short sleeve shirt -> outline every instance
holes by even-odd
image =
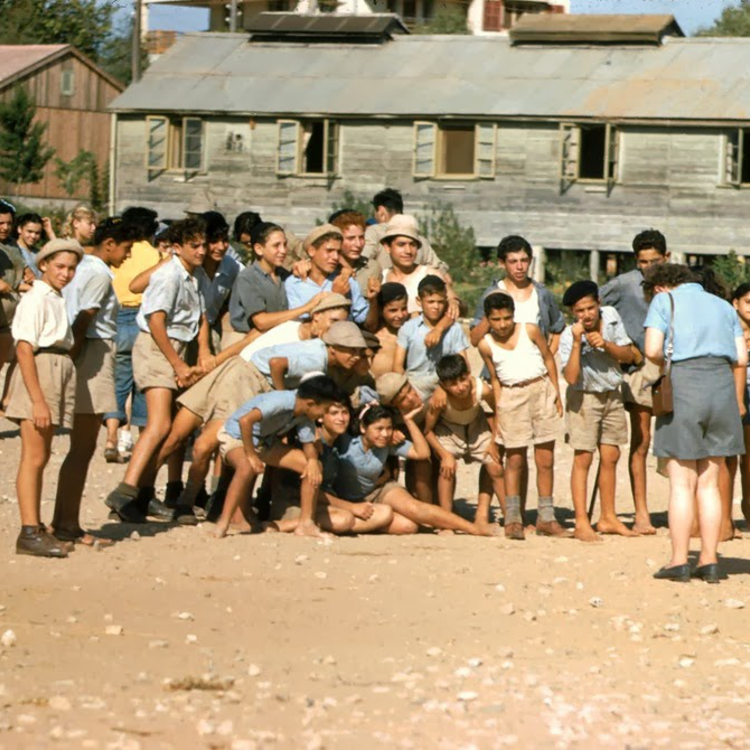
[[[288,368],[285,378],[285,384],[287,388],[297,388],[302,377],[310,372],[326,372],[328,365],[328,352],[325,343],[318,339],[306,341],[267,347],[258,351],[250,357],[250,360],[271,383],[270,360],[276,357],[282,357],[288,359]]]
[[[384,470],[386,462],[389,456],[394,455],[406,457],[412,446],[411,441],[404,441],[401,445],[382,448],[373,448],[365,450],[362,440],[362,436],[353,437],[345,433],[337,440],[336,445],[339,455],[339,462],[337,475],[334,487],[336,495],[345,500],[354,502],[362,500],[377,487],[377,482]]]
[[[642,353],[644,349],[644,323],[648,310],[648,305],[642,289],[643,274],[638,268],[617,276],[600,289],[600,294],[602,305],[614,307],[622,319],[626,332],[633,343],[634,343]]]
[[[697,283],[681,284],[670,292],[674,300],[674,347],[672,360],[676,362],[701,357],[722,357],[733,363],[737,360],[736,339],[743,336],[741,325],[734,309],[729,303],[707,292]],[[660,293],[655,296],[649,308],[644,324],[644,328],[656,328],[664,333],[664,346],[666,350],[671,311],[668,293]]]
[[[285,283],[289,305],[289,309],[294,309],[305,305],[317,294],[324,291],[332,291],[333,283],[340,271],[336,271],[325,280],[322,285],[318,285],[310,278],[302,279],[292,275],[287,278]],[[369,311],[369,303],[362,293],[359,284],[353,276],[349,281],[350,291],[345,296],[351,300],[350,317],[355,323],[363,324]],[[308,319],[309,315],[300,315],[300,319]]]
[[[576,384],[569,387],[579,391],[602,393],[618,389],[623,379],[622,368],[615,358],[605,352],[590,346],[584,333],[582,340],[581,359],[581,373]],[[604,339],[620,346],[625,346],[631,343],[619,314],[613,307],[601,306],[600,310],[602,324],[601,333]],[[561,336],[559,349],[561,364],[563,368],[567,365],[572,351],[573,341],[572,329],[569,325],[563,332]]]
[[[238,274],[233,285],[229,305],[229,311],[232,328],[236,331],[246,333],[253,329],[252,318],[257,314],[263,312],[273,313],[288,310],[290,306],[287,299],[287,292],[281,275],[276,277],[264,271],[260,263],[256,261]]]
[[[241,439],[239,420],[254,409],[260,410],[263,419],[253,425],[253,441],[256,446],[262,447],[268,445],[274,437],[281,437],[297,427],[298,437],[302,443],[310,443],[315,441],[315,426],[312,421],[303,416],[296,416],[294,412],[296,400],[296,392],[291,390],[285,391],[276,391],[260,395],[247,401],[226,420],[224,429],[232,438]]]
[[[257,352],[265,348],[278,345],[300,342],[300,328],[303,324],[299,321],[288,321],[272,328],[258,337],[241,351],[240,356],[246,361],[250,361],[251,357]]]
[[[72,327],[80,311],[93,309],[97,311],[86,332],[86,339],[115,339],[117,332],[117,316],[119,305],[112,283],[114,275],[109,266],[97,256],[88,254],[83,257],[76,270],[74,278],[63,290],[69,321]]]
[[[74,340],[66,309],[65,301],[62,296],[42,280],[36,280],[29,291],[21,297],[12,326],[12,334],[15,342],[24,341],[30,344],[35,352],[42,348],[58,348],[68,350],[72,348]]]
[[[244,267],[230,247],[220,262],[213,279],[209,279],[205,295],[206,303],[206,316],[210,325],[216,324],[229,297],[237,277]]]
[[[170,261],[153,273],[143,295],[141,307],[136,318],[139,329],[144,332],[149,333],[148,319],[153,313],[161,311],[166,312],[166,330],[169,337],[180,341],[189,342],[195,339],[198,333],[201,318],[205,311],[205,303],[200,290],[199,273],[203,269],[196,269],[196,275],[192,275],[186,270],[178,256],[174,256]]]

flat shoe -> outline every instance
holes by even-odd
[[[132,500],[121,507],[113,509],[120,521],[128,523],[132,523],[141,524],[146,523],[146,518],[136,500]]]
[[[712,584],[719,584],[721,577],[718,562],[701,566],[697,566],[692,572],[692,576],[703,580],[704,582]]]
[[[181,525],[198,525],[198,520],[192,506],[184,505],[177,505],[173,512],[173,521]]]
[[[678,582],[690,582],[691,572],[689,564],[685,564],[668,567],[663,567],[655,573],[653,574],[653,578],[661,580],[670,580]]]
[[[116,447],[109,447],[104,449],[104,458],[107,463],[114,463],[119,464],[124,463],[124,460]]]
[[[513,540],[525,540],[525,536],[524,531],[523,524],[519,523],[506,523],[504,528],[505,530],[505,538]]]
[[[25,532],[22,530],[17,539],[16,544],[16,553],[19,554],[44,557],[63,558],[67,557],[68,553],[59,541],[49,534],[42,527],[38,527],[31,532]]]
[[[164,503],[155,498],[148,501],[146,515],[163,520],[172,520],[173,516],[173,510]]]

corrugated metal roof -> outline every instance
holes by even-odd
[[[631,47],[512,46],[506,37],[402,35],[383,45],[285,45],[248,42],[246,35],[205,33],[185,36],[150,68],[139,83],[132,85],[111,104],[118,111],[221,113],[249,115],[305,115],[421,117],[490,117],[589,118],[667,120],[750,120],[750,39],[671,39],[659,47]]]

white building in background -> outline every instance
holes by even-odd
[[[242,28],[245,22],[263,11],[291,12],[307,14],[365,15],[371,13],[397,13],[408,26],[429,22],[440,8],[455,7],[466,13],[468,30],[473,34],[507,33],[521,16],[530,13],[569,13],[571,0],[237,0],[238,14],[237,28]],[[183,7],[204,8],[210,10],[210,31],[228,30],[231,3],[221,0],[144,0],[143,34],[149,30],[148,16],[151,5],[165,5]]]

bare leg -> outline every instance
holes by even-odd
[[[21,454],[17,477],[17,495],[22,526],[40,526],[40,509],[44,470],[49,460],[52,440],[55,428],[54,426],[41,430],[37,429],[31,420],[21,420],[20,429],[22,441]]]
[[[741,509],[747,525],[750,528],[750,425],[745,425],[743,429],[746,452],[740,459],[740,463],[742,490],[742,500]]]
[[[676,459],[668,459],[667,466],[670,483],[669,518],[669,526],[672,545],[672,558],[668,567],[685,564],[688,560],[689,543],[694,514],[694,507],[697,485],[697,470],[696,461],[684,461]],[[718,497],[718,486],[716,492]]]
[[[202,422],[201,418],[189,410],[183,407],[177,413],[173,421],[168,435],[159,449],[156,460],[156,465],[157,469],[164,465],[172,454],[183,446],[190,435],[201,426]]]
[[[709,458],[697,461],[697,483],[696,490],[699,506],[701,541],[701,551],[698,562],[699,567],[705,565],[717,562],[717,550],[722,523],[722,500],[719,485],[719,479],[724,458]]]
[[[392,519],[388,526],[377,531],[382,533],[386,533],[390,535],[409,535],[418,533],[419,527],[417,524],[406,517],[394,511]]]
[[[528,477],[527,464],[527,447],[506,449],[505,488],[506,494],[510,496],[521,496],[523,505],[523,478],[525,473]]]
[[[593,542],[602,540],[592,527],[587,512],[587,478],[593,459],[593,453],[589,451],[575,450],[571,478],[571,492],[574,506],[575,518],[575,538],[585,542]]]
[[[429,504],[433,503],[432,482],[432,462],[428,460],[420,461],[414,461],[410,460],[406,462],[406,484],[417,498],[422,501]]]
[[[498,451],[499,461],[498,465],[500,469],[500,475],[497,479],[493,478],[493,487],[499,503],[503,517],[504,519],[506,512],[506,491],[505,478],[503,466],[503,462],[505,457],[505,450],[503,446],[498,445]]]
[[[438,475],[437,486],[438,503],[440,507],[447,511],[452,511],[455,494],[455,476],[446,477],[441,473]]]
[[[446,511],[435,505],[422,502],[414,498],[402,488],[394,488],[385,494],[382,502],[388,505],[397,513],[402,515],[421,526],[427,526],[439,529],[445,529],[463,532],[472,535],[482,535],[474,524],[453,513]]]
[[[118,440],[118,430],[120,422],[118,418],[114,417],[115,418],[110,418],[105,421],[106,431],[106,439],[105,448],[117,448]]]
[[[498,527],[490,524],[489,515],[494,486],[498,481],[502,482],[502,468],[497,464],[493,463],[491,464],[482,465],[479,473],[478,486],[477,506],[474,519],[474,523],[476,527],[487,535],[493,533],[497,533]]]
[[[718,486],[721,499],[722,513],[721,524],[720,541],[729,541],[733,539],[735,535],[735,529],[732,517],[733,497],[734,479],[736,474],[737,462],[736,456],[726,460],[721,459],[719,467]],[[700,520],[700,508],[698,515]],[[701,530],[701,537],[704,535]]]
[[[597,524],[597,531],[601,534],[614,534],[628,537],[639,536],[636,532],[629,530],[617,517],[615,507],[616,471],[620,455],[620,447],[615,445],[600,444],[599,449],[601,465],[599,475],[599,490],[601,506],[600,518]]]
[[[234,475],[227,491],[225,500],[221,515],[217,522],[214,533],[217,538],[225,537],[235,513],[242,503],[244,498],[248,498],[257,475],[252,469],[243,448],[235,448],[226,455],[227,464],[234,469]]]
[[[628,410],[631,428],[631,437],[629,459],[629,473],[632,493],[635,509],[635,520],[633,531],[645,535],[651,535],[657,533],[651,522],[647,504],[647,460],[651,439],[651,426],[652,410],[646,407],[629,403]]]
[[[535,445],[534,450],[534,456],[537,473],[537,489],[539,497],[552,497],[554,489],[554,449],[555,443],[552,441],[544,444]]]

